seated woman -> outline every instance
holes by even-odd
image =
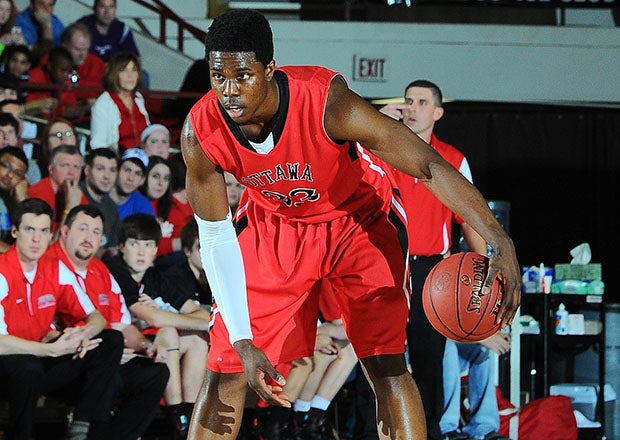
[[[107,65],[104,74],[103,82],[105,91],[96,99],[91,111],[91,132],[90,145],[92,149],[109,147],[121,154],[126,149],[140,147],[142,131],[150,124],[149,116],[145,106],[144,96],[139,91],[141,84],[142,74],[140,60],[133,53],[121,52],[114,55]]]
[[[49,175],[48,166],[52,150],[62,144],[77,146],[77,140],[75,128],[70,121],[62,117],[55,117],[48,121],[43,131],[40,141],[40,153],[37,162],[42,177],[46,177]]]
[[[170,132],[167,127],[161,124],[151,124],[144,129],[141,135],[142,142],[141,147],[147,154],[149,156],[159,156],[166,159],[170,156]]]

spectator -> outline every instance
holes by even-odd
[[[48,86],[51,90],[29,91],[26,103],[39,100],[45,98],[57,98],[57,105],[49,112],[40,113],[42,118],[47,119],[57,116],[62,116],[70,120],[79,120],[85,116],[90,110],[90,105],[88,101],[84,99],[80,100],[73,86],[77,83],[77,75],[72,73],[74,69],[73,58],[67,49],[61,46],[52,49],[49,54],[47,61],[44,65],[33,68],[30,72],[30,76],[29,83],[44,86]]]
[[[171,155],[167,162],[170,168],[171,173],[170,182],[171,201],[172,201],[169,213],[167,217],[162,217],[162,221],[170,224],[172,228],[170,238],[168,239],[162,239],[161,247],[164,249],[158,249],[158,258],[156,262],[158,267],[164,268],[182,259],[181,232],[182,228],[193,218],[193,210],[187,199],[187,195],[185,187],[186,173],[187,169],[181,153]]]
[[[443,361],[444,410],[440,422],[441,432],[444,440],[510,440],[498,433],[500,425],[499,414],[494,377],[495,364],[493,352],[499,355],[507,354],[510,349],[510,337],[507,333],[499,332],[479,343],[459,343],[449,340],[446,343]],[[461,373],[468,371],[469,420],[459,429],[461,422]]]
[[[172,238],[174,226],[169,220],[169,216],[173,205],[173,199],[171,189],[171,182],[172,176],[169,162],[157,156],[149,157],[149,162],[144,183],[140,188],[141,193],[149,199],[161,228],[162,236],[158,244],[158,255],[166,255],[172,252],[173,249]],[[159,247],[164,248],[159,251]],[[180,248],[180,239],[179,241],[179,250]]]
[[[29,71],[33,65],[33,54],[27,46],[22,44],[23,45],[14,45],[6,46],[0,55],[0,73],[11,73],[21,81],[27,81],[29,77]],[[25,96],[25,92],[21,90],[22,94],[22,101]]]
[[[227,196],[231,211],[234,215],[238,206],[244,186],[240,184],[234,176],[228,172],[224,172],[224,176],[226,184]]]
[[[27,193],[29,197],[34,197],[42,199],[49,204],[54,213],[52,227],[55,232],[63,222],[70,209],[80,204],[88,204],[88,201],[84,195],[78,184],[82,171],[82,155],[77,147],[63,144],[53,150],[50,157],[50,163],[48,167],[49,176],[29,187]]]
[[[19,79],[14,75],[10,73],[0,73],[0,101],[9,100],[19,100]]]
[[[207,60],[202,58],[195,61],[194,62],[187,71],[180,89],[180,92],[193,92],[197,95],[194,97],[189,97],[177,98],[176,102],[177,114],[185,119],[191,108],[198,100],[201,96],[211,90],[211,82],[204,79],[210,77],[209,65]]]
[[[140,61],[134,54],[122,52],[114,55],[107,65],[104,75],[104,91],[97,99],[92,109],[91,116],[91,135],[90,144],[92,148],[98,148],[109,147],[122,153],[125,149],[136,147],[141,144],[141,133],[150,122],[143,95],[138,90],[140,86],[142,77]]]
[[[57,0],[30,0],[27,8],[23,10],[17,15],[15,24],[20,28],[26,42],[33,53],[36,65],[43,55],[47,54],[52,48],[60,44],[60,36],[64,29],[64,25],[60,19],[54,14],[54,7]]]
[[[67,49],[72,56],[74,65],[76,67],[79,79],[77,85],[96,90],[77,90],[76,93],[78,100],[86,100],[91,108],[95,100],[101,92],[103,87],[103,77],[105,69],[105,62],[101,60],[98,56],[94,55],[89,52],[92,38],[89,28],[83,23],[76,22],[68,26],[63,32],[61,36],[61,45]]]
[[[170,152],[170,132],[167,127],[161,124],[151,124],[144,129],[141,135],[141,148],[146,152],[148,156],[159,156],[164,159],[168,159]]]
[[[149,163],[149,159],[145,152],[139,148],[126,149],[122,156],[119,171],[115,185],[110,192],[110,196],[117,206],[120,220],[130,215],[138,213],[143,213],[155,216],[154,210],[148,198],[137,189],[144,183],[147,168]]]
[[[170,267],[164,271],[164,275],[180,291],[179,295],[190,298],[209,309],[212,304],[212,294],[202,266],[199,248],[198,231],[196,220],[192,217],[182,229],[180,234],[182,247],[185,258]]]
[[[117,393],[116,379],[123,349],[123,337],[117,330],[104,330],[105,321],[64,264],[44,254],[52,237],[52,211],[49,205],[38,199],[26,199],[18,204],[13,212],[12,234],[16,244],[0,257],[0,383],[9,401],[9,439],[31,439],[34,425],[34,411],[38,397],[43,394],[66,400],[68,396],[75,396],[76,401],[73,420],[67,431],[67,439],[109,438],[109,424],[113,401]],[[54,323],[57,315],[63,316],[69,326],[61,331],[55,330]]]
[[[0,149],[0,253],[6,252],[12,240],[11,233],[11,219],[10,214],[13,210],[16,204],[26,198],[27,184],[25,176],[28,166],[28,162],[26,157],[22,150],[14,146],[9,146]]]
[[[144,214],[137,214],[124,218],[119,229],[119,238],[121,255],[105,260],[108,267],[120,286],[131,313],[142,322],[143,332],[154,336],[154,344],[159,352],[165,353],[167,365],[170,371],[170,379],[164,393],[165,413],[182,439],[186,437],[192,411],[203,376],[208,353],[207,334],[210,315],[208,311],[198,306],[190,296],[179,296],[177,290],[152,266],[157,252],[157,246],[161,237],[161,230],[154,217]]]
[[[0,45],[4,46],[17,45],[25,45],[25,40],[19,27],[15,26],[15,22],[17,10],[14,4],[13,0],[0,0]]]
[[[77,146],[77,138],[74,125],[68,119],[61,117],[50,118],[45,126],[40,141],[40,151],[38,155],[37,163],[42,177],[47,177],[49,173],[48,169],[51,153],[56,148],[61,145],[68,145]]]
[[[118,246],[117,230],[120,221],[116,205],[108,194],[114,186],[117,178],[119,161],[118,157],[114,151],[108,148],[104,148],[90,151],[86,158],[86,164],[84,168],[84,179],[79,183],[79,187],[82,191],[87,200],[88,204],[97,207],[104,215],[104,234],[101,246],[106,252],[116,253]]]
[[[19,128],[19,122],[15,119],[11,113],[4,112],[0,112],[0,149],[9,146],[18,146],[18,139],[17,135]]]
[[[18,123],[17,142],[17,146],[22,149],[28,158],[29,162],[29,168],[26,176],[29,184],[37,183],[41,178],[41,174],[35,162],[32,158],[34,151],[34,144],[29,141],[36,137],[37,129],[37,125],[34,123],[29,121],[23,120],[22,111],[23,106],[16,100],[5,100],[0,102],[0,113],[10,113]]]
[[[95,0],[93,6],[93,14],[82,17],[78,21],[84,23],[90,30],[92,37],[92,42],[90,48],[90,52],[99,57],[105,62],[109,62],[111,58],[115,53],[122,52],[130,52],[140,58],[140,53],[135,43],[132,31],[129,26],[116,18],[117,4],[116,0]]]
[[[152,343],[131,323],[130,313],[125,304],[120,288],[105,265],[95,256],[99,250],[103,234],[103,214],[95,206],[79,205],[71,210],[63,227],[58,241],[47,250],[48,255],[65,264],[81,284],[94,305],[106,319],[107,327],[122,332],[125,338],[125,348],[119,371],[122,385],[111,422],[110,439],[135,439],[141,436],[156,415],[160,400],[169,378],[169,373],[165,364],[153,361],[157,354]]]

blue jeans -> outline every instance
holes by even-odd
[[[470,411],[471,418],[468,424],[462,427],[461,431],[473,438],[483,438],[487,433],[499,430],[499,415],[494,380],[494,365],[492,352],[480,344],[457,343],[447,339],[444,353],[443,366],[444,410],[440,422],[441,433],[445,433],[458,430],[460,419],[461,386],[460,379],[461,372],[468,370],[469,381],[468,379]]]

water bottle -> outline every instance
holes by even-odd
[[[568,312],[565,307],[564,303],[560,303],[556,312],[555,333],[559,335],[564,335],[568,334],[568,327],[567,329],[568,321]]]

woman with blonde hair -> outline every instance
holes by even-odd
[[[106,66],[103,81],[105,91],[98,97],[91,111],[91,132],[90,145],[92,149],[109,147],[120,153],[129,148],[139,147],[141,143],[141,133],[150,122],[143,95],[139,92],[142,76],[140,60],[136,55],[128,52],[119,52],[113,56]]]

